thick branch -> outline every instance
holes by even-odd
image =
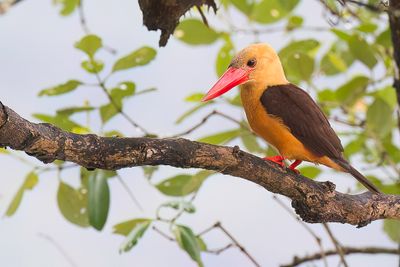
[[[393,11],[388,13],[391,33],[391,37],[393,46],[393,54],[395,66],[395,74],[393,86],[396,91],[397,100],[398,104],[398,126],[400,130],[400,1],[396,0],[389,0],[389,8]]]
[[[349,223],[360,227],[366,225],[371,221],[386,218],[393,218],[400,219],[400,196],[366,193],[355,195],[343,194],[335,190],[335,185],[330,182],[317,182],[294,173],[289,170],[279,168],[273,163],[265,161],[253,155],[242,151],[237,147],[232,148],[196,142],[185,139],[173,139],[100,137],[92,134],[82,135],[66,132],[50,124],[35,124],[24,119],[8,107],[4,106],[0,103],[0,146],[24,151],[28,154],[37,158],[45,163],[49,163],[57,159],[76,163],[90,169],[95,168],[113,170],[129,167],[148,165],[167,165],[183,168],[198,168],[212,170],[225,174],[243,178],[260,185],[269,191],[289,197],[297,213],[304,221],[313,223],[332,222]]]
[[[363,248],[349,247],[342,247],[343,254],[347,255],[350,254],[388,254],[399,255],[399,250],[397,249],[378,247],[367,247]],[[338,255],[338,254],[337,250],[328,250],[323,253],[325,254],[319,253],[317,253],[307,256],[301,258],[297,257],[294,258],[292,263],[285,265],[281,265],[281,267],[294,267],[306,262],[308,262],[322,259],[325,256],[329,256]]]
[[[179,22],[179,19],[189,10],[193,7],[199,7],[203,5],[213,9],[215,13],[217,9],[215,1],[213,0],[153,0],[139,0],[138,2],[143,14],[143,24],[150,30],[161,30],[161,36],[159,42],[159,46],[165,46],[171,34],[173,33]],[[203,19],[204,21],[204,14],[201,12]]]

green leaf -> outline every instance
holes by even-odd
[[[345,147],[344,152],[346,157],[348,158],[353,155],[361,151],[365,145],[365,136],[363,135],[359,135],[358,137],[348,143]]]
[[[113,99],[113,103],[109,103],[101,106],[99,110],[102,121],[104,123],[108,122],[110,119],[119,113],[119,109],[122,109],[122,103],[125,98],[132,96],[135,94],[136,87],[134,83],[132,82],[123,82],[118,85],[118,87],[112,89],[109,93],[112,99]],[[114,105],[115,103],[118,107],[118,108]]]
[[[391,86],[387,86],[373,93],[372,95],[381,99],[387,103],[391,108],[391,109],[395,109],[395,108],[397,105],[397,100],[396,93],[393,87]]]
[[[72,107],[64,108],[57,110],[57,114],[61,115],[62,116],[71,116],[73,114],[83,112],[93,111],[96,108],[88,106],[84,106],[82,107]]]
[[[192,230],[189,227],[181,225],[175,225],[173,231],[177,242],[182,249],[185,250],[192,259],[197,262],[198,266],[203,266],[203,265],[200,254],[200,246],[198,241]]]
[[[279,51],[279,56],[289,80],[299,81],[303,80],[308,81],[313,73],[315,63],[312,57],[313,55],[320,45],[318,41],[313,39],[307,39],[303,40],[292,42],[288,45]]]
[[[290,31],[297,28],[301,27],[303,25],[304,19],[302,17],[298,16],[291,16],[288,20],[286,27],[287,30]]]
[[[98,230],[102,230],[104,226],[107,219],[109,209],[110,201],[110,193],[108,184],[107,179],[104,175],[94,175],[89,177],[88,194],[88,208],[89,222],[94,228]]]
[[[79,5],[80,4],[80,0],[54,0],[55,3],[58,4],[62,5],[60,12],[61,15],[66,16],[72,14],[76,9]]]
[[[76,48],[82,51],[88,55],[89,57],[90,58],[94,58],[93,57],[98,50],[103,46],[101,38],[95,35],[91,34],[84,36],[82,39],[75,44],[75,48]]]
[[[339,102],[346,106],[351,107],[363,96],[364,96],[365,92],[370,81],[368,77],[364,76],[355,76],[349,81],[344,84],[337,89],[336,93],[336,97]]]
[[[75,80],[70,80],[63,84],[48,88],[40,91],[38,95],[39,96],[52,96],[59,95],[63,94],[68,93],[74,90],[80,85],[83,84],[79,81]]]
[[[87,190],[84,186],[79,189],[75,189],[63,182],[60,182],[57,194],[57,200],[59,209],[65,219],[76,225],[83,227],[88,227],[89,223],[87,211]]]
[[[302,175],[309,178],[314,179],[321,173],[321,170],[318,168],[311,166],[305,166],[307,167],[302,167],[298,169]]]
[[[354,61],[354,57],[350,51],[349,51],[347,43],[340,41],[336,41],[331,47],[326,54],[322,57],[320,65],[321,71],[327,75],[334,75],[339,74],[344,72],[352,65]]]
[[[33,118],[34,117],[44,122],[52,124],[66,131],[73,131],[73,129],[78,128],[85,128],[80,125],[69,119],[69,115],[66,113],[59,114],[61,113],[59,113],[54,116],[49,115],[45,114],[33,114]]]
[[[10,204],[7,210],[5,215],[9,217],[13,215],[16,211],[20,205],[21,202],[24,194],[26,190],[31,190],[37,185],[38,181],[39,178],[37,174],[33,172],[31,172],[27,174],[27,175],[24,182],[19,189]]]
[[[214,42],[218,39],[219,35],[216,31],[206,26],[202,21],[195,19],[187,19],[180,22],[173,35],[181,41],[191,45],[199,45],[210,44]]]
[[[234,55],[234,48],[232,42],[229,40],[222,46],[217,55],[216,62],[216,70],[217,76],[221,76],[226,70],[231,61],[231,60]]]
[[[203,97],[204,97],[204,93],[194,93],[188,96],[184,99],[187,102],[200,102]]]
[[[123,82],[118,84],[118,87],[112,89],[110,93],[111,96],[114,101],[121,107],[122,107],[122,100],[127,97],[133,96],[135,93],[136,89],[136,85],[132,82]]]
[[[126,240],[123,243],[120,248],[120,253],[122,252],[126,252],[133,248],[138,242],[139,240],[144,234],[150,225],[151,223],[150,219],[149,221],[137,222],[133,228],[127,236]]]
[[[194,175],[189,175],[183,174],[174,176],[167,179],[163,181],[156,185],[156,188],[164,194],[170,196],[184,196],[196,191],[200,188],[205,179],[214,173],[210,171],[201,171]]]
[[[136,50],[128,55],[121,58],[115,63],[113,67],[112,72],[129,69],[132,68],[149,64],[155,57],[157,52],[156,51],[156,50],[150,47],[145,46]]]
[[[325,89],[323,90],[318,92],[318,100],[321,102],[326,102],[324,101],[331,102],[335,102],[337,100],[336,96],[336,92],[330,89]]]
[[[153,177],[154,173],[159,169],[159,166],[142,166],[143,172],[144,172],[144,176],[149,180]]]
[[[377,63],[378,62],[375,56],[375,51],[372,49],[370,44],[364,39],[360,36],[358,35],[354,35],[348,40],[348,44],[351,52],[352,52],[356,59],[357,59],[363,63],[369,68],[372,69]]]
[[[106,123],[107,122],[113,117],[118,114],[119,111],[116,108],[112,103],[111,103],[104,105],[99,108],[101,109],[99,109],[102,122],[102,123]]]
[[[396,243],[399,243],[400,241],[400,221],[396,220],[392,220],[386,219],[385,221],[384,219],[383,228],[384,232],[387,234],[390,239]]]
[[[388,48],[392,47],[391,34],[389,27],[388,27],[378,35],[375,42],[380,45],[384,47],[384,48]]]
[[[287,0],[283,1],[275,0],[261,0],[260,2],[256,3],[250,16],[250,18],[260,23],[273,23],[278,21],[282,19],[288,15],[295,8],[299,2],[299,0]]]
[[[221,144],[225,144],[234,139],[240,136],[241,132],[241,130],[239,129],[235,129],[233,130],[226,131],[224,132],[220,132],[216,134],[210,135],[197,140],[199,142],[207,143],[216,145]]]
[[[314,67],[315,63],[313,58],[312,58],[308,55],[304,53],[295,53],[286,58],[284,65],[286,72],[287,77],[288,76],[289,80],[298,80],[309,81],[314,70]]]
[[[319,48],[320,44],[317,40],[313,39],[303,39],[305,40],[294,41],[289,43],[286,47],[282,48],[279,52],[279,57],[282,59],[287,58],[294,54],[299,53],[304,53],[310,55],[312,55]]]
[[[382,138],[389,134],[392,130],[393,122],[393,115],[392,117],[393,110],[386,102],[379,98],[377,98],[368,109],[367,114],[366,125],[368,130],[378,135],[378,137]]]
[[[207,246],[203,239],[199,236],[196,236],[196,238],[198,245],[200,249],[200,251],[207,251]]]
[[[151,219],[143,218],[136,218],[138,219],[134,219],[123,222],[113,226],[113,233],[119,234],[124,236],[128,236],[132,231],[135,228],[140,224],[145,223],[151,223],[152,221]]]
[[[192,203],[187,201],[170,201],[162,204],[160,207],[166,207],[171,208],[176,210],[180,210],[189,213],[193,213],[197,210],[196,209]]]
[[[98,73],[102,71],[104,67],[104,63],[102,61],[94,59],[93,59],[86,61],[86,60],[81,63],[82,68],[88,72],[89,73]]]
[[[341,57],[339,54],[333,52],[329,52],[322,58],[321,63],[321,67],[322,71],[328,75],[331,75],[346,71],[347,66],[346,63]]]
[[[233,5],[240,11],[248,16],[252,13],[255,2],[254,0],[230,0]]]
[[[375,32],[378,28],[378,25],[371,22],[367,22],[360,24],[356,29],[359,31],[366,33],[371,33]]]
[[[336,35],[336,36],[342,40],[347,41],[351,38],[351,35],[344,31],[340,30],[336,28],[334,28],[330,30]]]
[[[241,135],[241,139],[243,143],[243,144],[248,151],[254,153],[262,153],[266,151],[260,146],[260,145],[257,140],[256,136],[250,132],[247,131]]]
[[[243,107],[242,104],[240,93],[240,91],[237,95],[232,98],[230,98],[228,99],[228,103],[229,103],[234,106],[239,107],[243,108],[241,107]]]

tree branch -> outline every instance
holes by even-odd
[[[397,255],[399,254],[399,250],[394,248],[372,247],[359,248],[353,247],[342,247],[342,250],[345,255],[352,254],[392,254]],[[308,262],[316,260],[320,260],[323,256],[321,253],[316,253],[314,254],[299,258],[300,257],[294,257],[292,263],[285,265],[281,265],[281,267],[294,267],[306,262]],[[330,250],[328,250],[324,252],[324,256],[330,256],[337,255],[338,251],[334,249]]]
[[[393,86],[396,91],[398,106],[397,114],[398,118],[398,127],[400,131],[400,14],[399,16],[400,8],[400,1],[394,0],[389,0],[389,8],[393,11],[388,13],[391,33],[391,37],[393,46],[393,55],[395,63],[394,66],[394,72],[395,74]]]
[[[171,34],[173,33],[179,22],[179,19],[189,10],[193,7],[199,7],[203,5],[213,9],[215,13],[217,9],[216,3],[212,0],[179,0],[181,1],[173,0],[139,0],[138,2],[143,14],[143,24],[147,27],[149,31],[155,30],[161,30],[161,34],[159,42],[159,46],[165,46]],[[204,14],[201,13],[204,21]]]
[[[243,178],[263,186],[266,190],[286,196],[292,200],[292,205],[297,213],[304,221],[312,223],[331,222],[347,223],[361,227],[367,225],[372,221],[385,218],[400,219],[400,196],[379,194],[365,193],[354,195],[345,194],[335,191],[335,185],[330,182],[317,182],[292,172],[288,169],[282,169],[275,164],[240,150],[237,146],[233,148],[196,142],[185,139],[175,139],[100,137],[93,134],[80,135],[64,131],[50,124],[42,123],[38,124],[32,123],[22,118],[11,109],[0,103],[0,146],[23,151],[45,163],[49,163],[58,160],[73,162],[89,169],[95,168],[113,170],[129,167],[149,165],[168,165],[181,168],[198,168],[216,171],[225,174]]]

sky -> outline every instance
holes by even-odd
[[[141,217],[153,217],[157,206],[167,199],[153,188],[144,177],[139,167],[120,171],[122,176],[144,208],[144,213],[133,204],[117,179],[110,180],[111,194],[111,208],[106,226],[102,232],[91,229],[83,229],[71,224],[63,218],[58,210],[56,196],[59,179],[74,185],[78,182],[76,169],[65,171],[60,178],[53,172],[41,176],[38,186],[31,192],[25,194],[21,207],[12,218],[0,218],[0,266],[15,267],[72,266],[51,241],[58,243],[76,266],[135,266],[154,267],[169,266],[184,267],[197,265],[174,243],[149,230],[133,250],[125,254],[119,254],[119,247],[123,241],[123,237],[112,234],[112,226],[124,220]],[[147,31],[142,24],[140,10],[136,1],[117,0],[112,2],[103,0],[87,0],[85,4],[86,16],[90,30],[100,35],[105,43],[117,49],[119,57],[146,44],[158,50],[157,59],[148,66],[131,71],[122,72],[111,79],[110,84],[129,78],[136,82],[138,90],[154,87],[158,89],[156,93],[141,96],[126,102],[125,111],[145,128],[162,136],[168,136],[186,129],[200,121],[210,110],[205,110],[180,125],[175,124],[176,118],[193,105],[182,100],[192,92],[205,92],[217,79],[214,68],[215,56],[222,43],[218,41],[215,45],[194,47],[188,46],[171,37],[166,48],[157,48],[159,33]],[[86,75],[79,67],[83,54],[73,48],[73,44],[84,35],[76,15],[65,18],[59,16],[57,8],[49,1],[23,1],[0,18],[0,83],[1,101],[24,117],[34,121],[32,113],[53,113],[61,107],[83,104],[87,100],[95,106],[108,101],[97,89],[90,88],[58,98],[38,98],[37,94],[41,89],[64,82],[73,78],[93,82],[93,78]],[[317,252],[319,248],[313,237],[289,214],[274,201],[271,194],[256,184],[231,176],[215,175],[206,181],[194,203],[197,209],[196,214],[183,216],[181,223],[190,225],[197,233],[219,220],[263,266],[277,266],[291,261],[294,256]],[[360,229],[350,225],[332,224],[331,228],[342,244],[357,246],[375,245],[391,247],[396,246],[382,233],[382,222],[378,221]],[[0,156],[0,214],[4,214],[9,203],[31,167],[8,157]],[[249,260],[235,248],[218,255],[202,254],[205,266],[253,266]],[[394,266],[399,260],[394,256],[348,256],[349,266]],[[327,25],[321,16],[323,12],[317,1],[305,1],[295,12],[306,15],[311,9],[316,16],[306,16],[306,25]],[[215,118],[189,138],[195,139],[216,130],[233,128],[235,124]],[[340,191],[354,184],[354,180],[325,170],[324,177],[337,183]],[[228,243],[227,238],[217,231],[204,236],[209,248],[218,248]],[[118,129],[134,137],[139,133],[120,118],[111,122],[107,129]],[[277,49],[292,38],[272,34],[259,41],[267,41]],[[159,181],[177,173],[186,173],[171,167],[161,167],[154,180]],[[331,243],[320,225],[308,225],[323,239],[324,248],[332,248]],[[218,108],[237,118],[244,118],[244,111],[221,104]],[[245,35],[238,35],[235,41],[238,47],[247,45],[254,40]],[[115,60],[106,52],[100,52],[99,56],[109,65]],[[42,164],[19,152],[21,157],[37,164]],[[334,257],[330,259],[331,266],[336,266],[338,259]],[[298,37],[309,38],[311,33],[303,32]],[[289,200],[280,198],[290,206]],[[211,23],[217,20],[210,18]],[[240,24],[240,16],[236,21]]]

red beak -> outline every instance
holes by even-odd
[[[236,86],[244,83],[249,80],[249,74],[251,70],[252,69],[246,69],[230,67],[227,70],[219,79],[215,84],[203,98],[202,101],[203,102],[213,99],[225,93]]]

